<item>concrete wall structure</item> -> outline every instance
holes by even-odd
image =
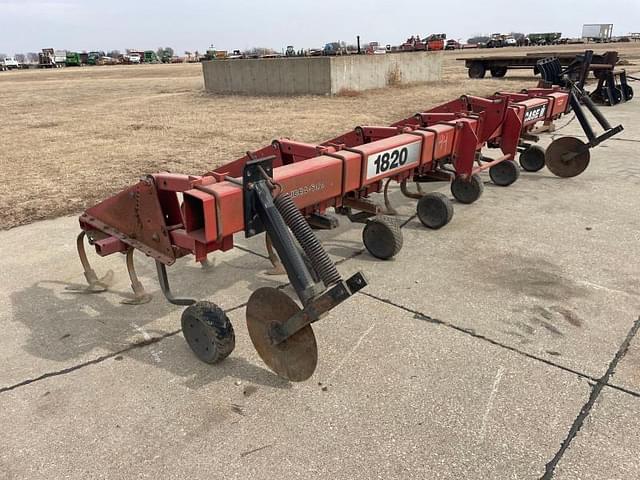
[[[203,62],[203,68],[206,90],[211,93],[224,94],[267,95],[302,95],[306,94],[327,95],[334,95],[346,90],[361,91],[393,85],[434,81],[440,80],[442,75],[442,54],[438,52],[414,52],[380,55],[352,55],[332,57],[311,57],[291,58],[218,60]]]

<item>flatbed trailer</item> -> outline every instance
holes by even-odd
[[[563,67],[567,67],[580,59],[584,52],[547,52],[541,53],[534,52],[523,55],[501,56],[491,56],[467,58],[458,58],[457,61],[465,61],[465,66],[468,70],[469,77],[475,79],[483,79],[486,75],[488,70],[494,78],[501,78],[505,76],[508,70],[521,69],[531,69],[535,75],[539,74],[537,67],[538,61],[551,57],[555,57],[559,59]],[[592,65],[612,65],[611,69],[618,62],[618,53],[614,51],[593,55]]]

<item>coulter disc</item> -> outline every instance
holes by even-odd
[[[546,150],[545,159],[547,167],[552,173],[559,177],[573,177],[579,175],[586,169],[589,164],[590,158],[590,153],[584,142],[574,137],[562,137],[552,142]]]
[[[276,288],[266,287],[257,290],[252,294],[247,305],[246,316],[248,332],[254,346],[260,356],[267,366],[280,376],[294,382],[305,381],[313,375],[317,364],[318,355],[316,342],[312,327],[308,325],[278,345],[272,345],[271,340],[271,332],[274,327],[282,324],[301,309],[289,296]]]

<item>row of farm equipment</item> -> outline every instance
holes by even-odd
[[[210,254],[234,248],[234,235],[243,234],[248,238],[263,234],[273,273],[286,274],[295,295],[294,299],[279,288],[265,287],[254,291],[246,306],[247,333],[261,358],[276,374],[292,381],[304,381],[313,374],[319,358],[312,325],[369,284],[362,272],[343,279],[312,228],[336,228],[339,215],[364,225],[362,236],[364,247],[375,259],[388,260],[401,253],[403,238],[389,194],[389,184],[396,183],[405,196],[416,201],[416,220],[429,230],[440,230],[454,219],[454,202],[442,193],[424,193],[420,186],[427,182],[448,182],[454,200],[469,205],[481,198],[485,184],[479,174],[487,171],[493,183],[505,188],[518,180],[521,169],[535,173],[545,168],[561,178],[577,177],[590,165],[590,150],[623,130],[623,126],[612,126],[575,80],[575,73],[582,79],[589,68],[585,63],[565,69],[556,57],[538,61],[543,80],[536,88],[515,92],[499,92],[486,98],[466,95],[436,107],[417,109],[417,113],[387,126],[363,125],[318,145],[282,138],[201,175],[166,173],[149,174],[136,184],[90,208],[81,215],[77,246],[90,293],[108,290],[108,276],[100,278],[92,268],[85,250],[86,238],[100,256],[124,254],[134,294],[125,303],[142,304],[151,300],[135,271],[133,256],[136,249],[154,260],[162,293],[170,303],[185,307],[181,318],[183,336],[199,360],[214,364],[229,356],[235,347],[235,333],[228,316],[215,304],[173,294],[166,269],[180,258],[191,257],[205,265]],[[570,136],[555,139],[546,150],[536,144],[541,126],[548,126],[569,113],[575,116],[588,140]],[[594,118],[603,131],[598,135],[592,126]]]
[[[165,59],[158,57],[157,53],[151,50],[146,51],[129,51],[128,53],[111,56],[102,51],[84,52],[81,53],[68,51],[65,55],[64,65],[68,67],[83,66],[109,65],[128,64],[139,64],[143,63],[152,64],[163,62],[164,63],[170,63]]]
[[[375,55],[393,53],[424,51],[436,51],[478,48],[495,48],[511,46],[539,46],[569,43],[569,39],[561,39],[561,33],[537,33],[526,35],[494,34],[489,37],[479,37],[478,41],[470,42],[466,44],[454,39],[447,39],[447,35],[443,33],[437,33],[424,36],[419,35],[413,35],[399,45],[383,45],[376,41],[368,42],[361,44],[359,35],[355,44],[348,44],[344,42],[329,42],[322,48],[298,49],[289,44],[283,52],[267,49],[255,49],[248,51],[234,50],[230,52],[223,50],[217,50],[212,45],[199,60],[267,58],[352,55],[361,54]]]
[[[76,52],[46,48],[37,54],[37,61],[33,62],[20,61],[15,57],[5,57],[0,64],[4,70],[35,68],[47,69],[69,67],[108,65],[131,64],[143,64],[170,63],[174,60],[172,56],[163,55],[159,56],[156,52],[151,50],[143,51],[137,51],[131,50],[124,54],[120,54],[109,56],[104,51]]]

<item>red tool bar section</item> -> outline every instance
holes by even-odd
[[[282,139],[202,176],[158,174],[88,210],[79,220],[84,231],[100,231],[108,237],[96,244],[99,255],[106,255],[125,250],[130,245],[166,264],[174,263],[176,257],[194,253],[197,260],[204,260],[209,252],[233,248],[233,235],[244,230],[242,187],[238,185],[247,161],[274,155],[274,179],[305,214],[323,213],[328,207],[341,207],[345,198],[358,199],[382,190],[384,180],[401,181],[416,175],[443,179],[441,167],[448,165],[453,176],[465,178],[500,162],[514,159],[522,135],[540,121],[550,122],[566,112],[569,102],[569,93],[558,89],[534,89],[518,93],[498,93],[488,98],[466,96],[411,116],[388,127],[362,126],[318,146]],[[481,149],[486,145],[502,149],[503,155],[482,164],[478,160]],[[225,176],[232,177],[235,181],[224,181]],[[182,205],[177,193],[184,195]]]
[[[298,208],[304,212],[324,212],[327,208],[341,206],[343,199],[347,194],[371,187],[367,192],[381,190],[381,180],[419,169],[424,165],[431,167],[435,150],[442,154],[451,155],[454,144],[453,137],[448,142],[449,150],[435,149],[436,133],[427,131],[416,131],[415,134],[402,134],[362,145],[358,148],[341,150],[325,148],[326,154],[273,168],[273,179],[281,188],[283,193],[288,193]],[[177,245],[195,254],[198,259],[203,259],[206,254],[228,245],[234,234],[244,231],[242,187],[230,181],[222,181],[205,187],[198,185],[193,189],[184,192],[184,228],[172,229],[171,235]],[[315,146],[298,143],[294,145],[283,139],[281,145],[283,150],[295,150],[300,157],[318,150]],[[446,127],[453,132],[454,127]]]

